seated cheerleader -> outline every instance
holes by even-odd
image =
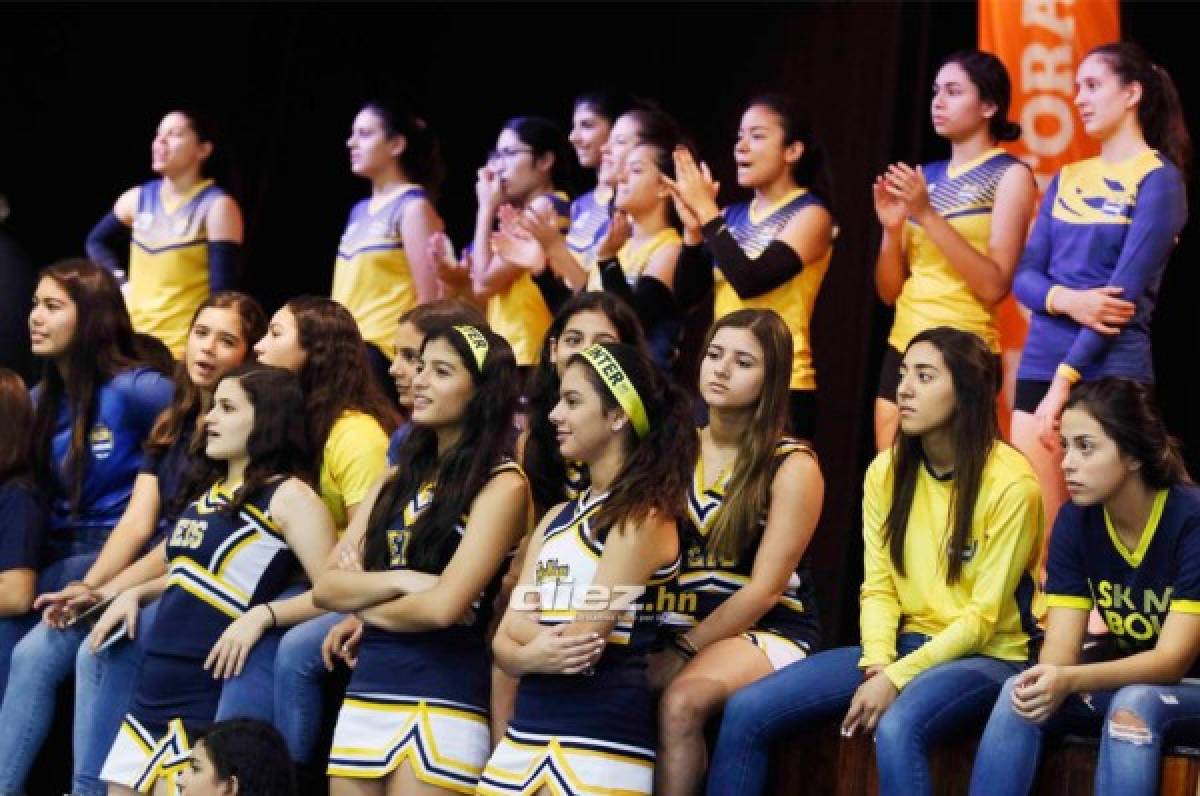
[[[1043,737],[1067,732],[1101,735],[1095,790],[1097,794],[1157,794],[1163,740],[1200,731],[1200,686],[1192,679],[1200,675],[1200,491],[1189,481],[1177,444],[1168,435],[1147,387],[1131,380],[1109,377],[1074,386],[1061,419],[1064,477],[1071,501],[1060,509],[1051,536],[1046,586],[1048,614],[1039,664],[1008,680],[995,706],[977,754],[970,792],[978,794],[1028,794],[1034,780]],[[1107,654],[1082,653],[1088,617],[1097,608],[1108,626]]]
[[[561,382],[560,401],[551,414],[562,456],[586,464],[591,484],[578,498],[549,510],[530,541],[520,579],[493,642],[496,659],[509,675],[521,678],[513,719],[481,777],[478,794],[651,793],[653,782],[655,735],[652,698],[645,675],[645,655],[655,632],[644,616],[645,587],[667,581],[678,571],[679,547],[675,518],[681,514],[697,445],[688,402],[646,356],[628,345],[597,344],[571,356]]]
[[[425,337],[414,387],[413,430],[401,449],[398,463],[372,492],[342,543],[361,551],[361,564],[339,562],[318,578],[317,603],[331,610],[357,612],[366,626],[358,647],[357,660],[337,722],[328,766],[333,796],[360,794],[472,793],[491,748],[487,719],[490,670],[487,642],[491,606],[509,557],[531,524],[532,511],[527,482],[511,457],[514,433],[511,421],[518,396],[517,367],[509,344],[485,327],[443,325]]]
[[[224,676],[239,674],[252,648],[270,628],[295,624],[318,614],[309,592],[285,599],[276,599],[296,576],[297,557],[311,578],[333,548],[333,527],[329,513],[308,483],[311,458],[304,426],[303,397],[297,378],[280,369],[254,366],[235,370],[216,386],[212,409],[205,417],[205,459],[190,473],[186,493],[198,496],[181,514],[166,539],[167,575],[123,593],[113,601],[92,631],[93,648],[116,633],[135,633],[139,606],[161,595],[155,620],[144,640],[145,656],[133,702],[100,774],[112,793],[177,793],[178,775],[188,763],[191,740],[214,721]]]
[[[818,652],[739,691],[727,703],[709,774],[708,794],[756,794],[765,789],[770,744],[792,732],[813,729],[842,715],[841,734],[874,733],[880,794],[931,794],[927,747],[983,720],[1004,683],[1028,658],[1031,601],[1044,521],[1037,479],[1023,456],[1000,440],[994,398],[999,373],[994,357],[981,339],[967,332],[937,326],[919,333],[911,339],[900,366],[900,428],[892,447],[877,456],[866,473],[863,504],[864,574],[860,602],[861,645]]]
[[[807,445],[787,436],[792,339],[782,319],[771,310],[742,309],[722,317],[711,328],[700,369],[699,390],[709,409],[709,425],[700,431],[700,448],[681,531],[684,547],[683,562],[675,595],[675,611],[664,619],[674,634],[666,650],[650,657],[651,685],[665,688],[659,709],[660,749],[656,794],[693,794],[702,787],[706,760],[705,724],[735,691],[805,657],[820,641],[811,577],[802,559],[820,515],[824,484],[815,456]]]

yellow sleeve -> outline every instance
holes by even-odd
[[[336,422],[329,436],[325,450],[325,464],[345,506],[349,507],[361,502],[372,485],[386,469],[387,460],[388,437],[377,421],[369,415],[356,414],[343,417]]]
[[[860,630],[863,655],[859,662],[860,667],[889,664],[896,659],[896,641],[901,613],[900,603],[895,584],[895,574],[885,536],[884,524],[890,500],[891,480],[891,452],[884,452],[876,457],[867,471],[864,483],[863,514],[864,554],[864,577],[860,594]]]
[[[1005,487],[989,504],[977,561],[977,576],[962,613],[923,646],[888,666],[884,672],[898,689],[902,689],[917,675],[937,665],[982,651],[991,639],[1005,602],[1011,600],[1037,549],[1041,545],[1043,517],[1040,489],[1033,475],[1025,475]],[[965,588],[958,585],[949,588]]]

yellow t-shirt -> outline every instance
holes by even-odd
[[[383,473],[387,466],[388,435],[373,417],[356,411],[346,411],[334,423],[324,447],[319,480],[319,493],[332,515],[339,532],[347,526],[346,508],[360,503],[372,485]]]
[[[617,259],[628,282],[632,285],[636,282],[655,254],[665,246],[682,243],[682,238],[673,227],[666,227],[648,239],[636,245],[631,240],[622,245],[617,255]],[[587,290],[600,291],[604,289],[597,264],[593,262],[589,266]]]
[[[953,522],[950,510],[952,479],[942,480],[935,477],[924,464],[920,465],[904,546],[905,575],[900,575],[893,566],[884,524],[891,502],[892,450],[881,452],[868,469],[864,485],[864,579],[861,592],[860,624],[863,652],[859,666],[885,665],[888,678],[900,689],[926,669],[969,655],[984,655],[1010,661],[1024,661],[1028,654],[1028,634],[1041,610],[1041,597],[1036,586],[1045,522],[1040,488],[1030,465],[1021,453],[1001,442],[996,443],[985,466],[959,581],[951,585],[946,582],[946,547]],[[917,650],[897,660],[896,642],[899,632],[923,633],[933,638]]]

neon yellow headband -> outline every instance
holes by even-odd
[[[606,348],[598,344],[593,344],[581,353],[601,378],[618,403],[628,416],[638,437],[643,438],[649,433],[650,424],[641,397],[619,363]]]
[[[482,373],[484,362],[489,350],[489,344],[487,339],[479,329],[470,325],[457,325],[453,327],[461,336],[471,350],[479,372]]]

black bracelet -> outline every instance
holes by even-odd
[[[685,661],[689,661],[694,658],[698,651],[692,643],[682,634],[678,634],[672,638],[670,644],[673,650],[682,657]]]
[[[278,626],[278,622],[277,617],[270,603],[263,603],[263,605],[268,611],[271,617],[271,623],[270,628],[273,629]]]

